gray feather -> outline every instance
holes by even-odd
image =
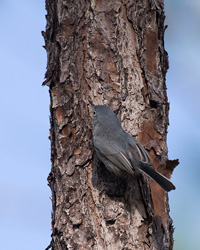
[[[124,131],[118,119],[111,109],[105,106],[97,105],[92,104],[94,112],[93,122],[94,130],[93,138],[95,149],[99,158],[109,170],[118,176],[122,176],[124,172],[133,175],[135,171],[141,171],[145,173],[157,182],[161,187],[167,191],[169,191],[175,188],[174,184],[164,176],[154,170],[152,162],[147,152],[141,144],[134,138]]]

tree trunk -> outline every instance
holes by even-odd
[[[52,193],[52,238],[51,247],[56,250],[77,249],[106,249],[110,250],[127,249],[173,249],[173,230],[172,221],[169,215],[168,194],[153,181],[144,176],[136,176],[125,181],[118,179],[110,173],[106,169],[98,160],[94,151],[92,141],[92,124],[91,109],[87,100],[91,100],[96,104],[104,104],[110,106],[120,119],[123,127],[127,132],[136,137],[148,151],[156,169],[169,178],[177,162],[168,160],[166,140],[169,108],[166,92],[165,77],[168,66],[167,54],[164,48],[164,13],[162,0],[147,0],[141,1],[127,0],[102,0],[98,1],[70,0],[46,0],[47,18],[46,32],[43,32],[48,59],[45,85],[49,85],[50,91],[51,133],[50,131],[52,169],[48,178]]]

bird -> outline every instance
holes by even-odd
[[[170,180],[160,173],[154,170],[152,161],[149,155],[143,146],[133,137],[129,134],[123,129],[119,120],[115,114],[108,106],[102,105],[94,105],[92,101],[89,101],[92,106],[93,112],[93,142],[96,153],[101,162],[105,165],[108,170],[116,175],[116,176],[121,177],[128,176],[126,175],[134,176],[135,172],[141,172],[146,174],[159,184],[164,190],[168,192],[172,190],[175,190],[175,186]]]

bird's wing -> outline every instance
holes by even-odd
[[[150,158],[148,154],[142,145],[134,138],[127,133],[125,132],[124,132],[119,135],[119,138],[116,138],[117,136],[115,133],[115,138],[111,135],[109,135],[109,140],[108,138],[100,137],[94,138],[94,144],[97,150],[103,155],[116,165],[119,167],[128,172],[133,171],[133,168],[138,167],[142,163],[152,165],[151,159]],[[118,166],[118,165],[120,161],[120,166]]]
[[[147,152],[144,148],[138,141],[128,134],[127,143],[127,151],[131,151],[130,152],[132,156],[131,158],[134,158],[134,160],[147,164],[152,165],[152,164],[151,160]]]
[[[131,162],[131,161],[128,156],[129,155],[125,153],[126,145],[120,142],[119,144],[117,139],[113,145],[112,141],[114,140],[106,140],[106,143],[102,142],[104,141],[94,140],[94,145],[96,150],[108,160],[112,163],[120,168],[120,170],[127,172],[132,175],[134,172],[133,173],[133,168]]]

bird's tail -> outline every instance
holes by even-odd
[[[174,184],[168,179],[164,176],[156,171],[148,165],[146,164],[141,164],[140,169],[144,172],[159,184],[162,188],[168,192],[175,189],[176,188]]]

